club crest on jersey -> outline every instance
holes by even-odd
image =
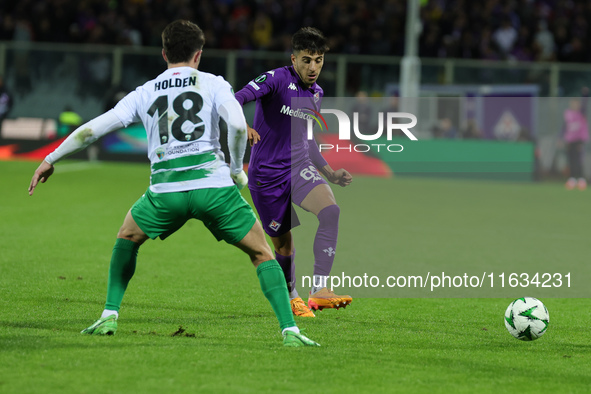
[[[158,148],[157,148],[156,152],[155,152],[157,156],[161,161],[165,155],[165,149],[161,147],[160,147]]]
[[[273,231],[277,231],[280,227],[281,225],[282,224],[274,220],[269,224],[269,226]]]
[[[314,95],[314,101],[315,103],[319,101],[320,95],[319,97],[319,92],[316,92]]]

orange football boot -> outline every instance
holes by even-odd
[[[302,299],[301,297],[297,297],[297,298],[291,300],[290,302],[293,314],[296,316],[307,317],[315,317],[315,315],[308,307]]]
[[[315,293],[309,295],[308,305],[311,310],[321,310],[325,308],[344,308],[352,303],[352,297],[348,295],[337,295],[331,290],[329,290],[325,287]]]

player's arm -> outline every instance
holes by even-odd
[[[255,100],[259,97],[263,97],[267,93],[263,94],[256,94],[262,89],[257,90],[253,90],[252,85],[248,85],[235,94],[236,99],[239,103],[242,106],[247,103]],[[251,147],[260,141],[260,136],[256,130],[247,124],[247,138]],[[254,85],[254,80],[249,83]]]
[[[323,175],[331,182],[339,185],[343,187],[349,185],[352,181],[352,177],[350,173],[344,169],[340,169],[336,171],[333,170],[324,158],[320,152],[319,148],[315,140],[313,139],[308,142],[308,150],[309,156],[312,162],[321,173]]]
[[[232,89],[228,83],[224,81],[227,86],[219,89],[216,95],[216,102],[221,103],[217,107],[217,111],[228,127],[228,149],[230,152],[230,175],[240,190],[248,184],[248,178],[243,168],[244,154],[246,147],[247,129],[246,120],[240,104],[231,93]]]
[[[269,92],[266,88],[261,94],[256,94],[262,89],[251,80],[251,82],[236,93],[235,97],[239,104],[242,106],[247,103],[255,100],[259,97],[262,97]],[[251,147],[254,145],[260,140],[260,136],[256,130],[247,124],[247,138]],[[255,85],[258,89],[253,88]]]
[[[248,179],[243,169],[243,165],[244,153],[246,148],[247,126],[241,105],[235,96],[229,83],[219,76],[219,84],[215,90],[215,97],[214,101],[216,104],[217,114],[224,120],[227,125],[228,135],[228,147],[230,155],[230,163],[231,177],[237,185],[240,190],[247,185]]]
[[[247,103],[273,93],[275,89],[275,84],[279,81],[275,79],[274,74],[264,73],[252,80],[239,91],[234,96],[241,106]],[[247,124],[247,137],[251,147],[260,140],[260,136],[256,130]]]
[[[247,138],[251,147],[257,143],[259,140],[260,142],[260,136],[256,130],[247,124]]]
[[[351,183],[353,179],[351,174],[346,170],[342,168],[335,171],[328,164],[318,168],[321,173],[326,177],[326,179],[335,184],[337,184],[343,187],[347,186]]]
[[[315,139],[313,138],[310,140],[308,140],[308,154],[313,164],[318,168],[322,168],[328,164],[320,152],[320,150]]]
[[[34,190],[39,182],[45,183],[54,171],[54,163],[66,157],[83,149],[104,135],[114,130],[125,127],[120,119],[116,116],[112,109],[106,113],[95,118],[79,127],[64,140],[64,142],[44,159],[33,175],[30,185],[28,189],[29,195],[33,195]]]

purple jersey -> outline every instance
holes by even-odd
[[[252,147],[249,169],[249,177],[259,185],[274,184],[289,180],[290,176],[293,157],[294,165],[309,160],[319,168],[324,167],[327,163],[322,157],[315,142],[307,140],[307,124],[305,108],[292,108],[292,98],[309,98],[309,107],[319,112],[323,89],[315,83],[309,88],[305,87],[292,65],[265,72],[251,81],[235,95],[241,105],[256,99],[256,107],[253,128],[259,133],[261,140]]]

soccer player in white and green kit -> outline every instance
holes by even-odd
[[[118,233],[111,260],[105,308],[100,319],[81,333],[95,335],[111,335],[116,332],[120,306],[127,286],[135,271],[138,248],[149,238],[164,239],[182,227],[187,220],[194,218],[201,220],[217,239],[236,246],[248,254],[256,270],[262,290],[269,301],[279,321],[285,346],[320,346],[300,332],[294,321],[282,269],[273,256],[262,229],[251,208],[241,196],[238,190],[247,184],[247,177],[241,166],[246,144],[246,124],[241,107],[233,95],[231,87],[223,78],[197,70],[201,58],[204,36],[200,28],[190,21],[178,20],[168,25],[162,33],[163,47],[162,53],[169,69],[127,95],[111,110],[79,127],[53,152],[47,156],[34,173],[29,189],[30,196],[39,182],[44,183],[52,175],[56,161],[84,148],[105,134],[139,121],[143,122],[148,138],[148,153],[151,163],[151,176],[149,190],[130,208]],[[221,120],[227,124],[231,164],[226,164],[220,148],[219,137]]]

